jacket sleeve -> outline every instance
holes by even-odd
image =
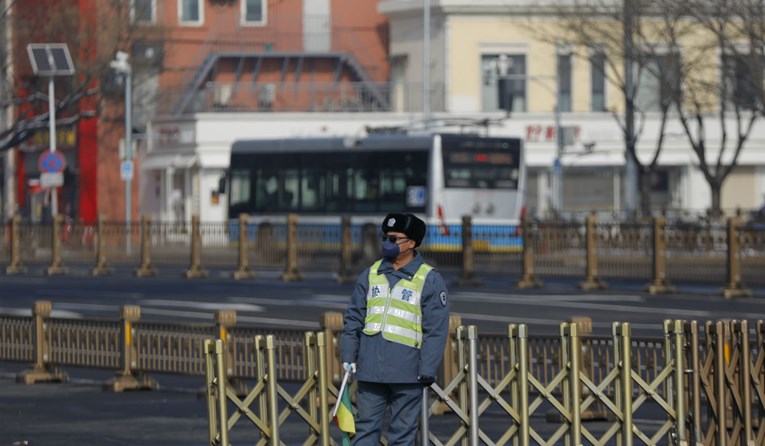
[[[422,312],[422,324],[423,336],[420,354],[419,375],[424,376],[435,377],[442,361],[449,327],[449,309],[448,294],[445,282],[438,271],[434,270],[427,277],[421,302]]]
[[[355,284],[351,298],[344,317],[344,322],[341,340],[341,362],[345,362],[352,363],[357,361],[360,340],[366,316],[366,299],[367,293],[369,268],[360,275]]]

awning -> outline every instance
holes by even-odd
[[[186,169],[191,167],[199,161],[196,154],[163,153],[148,153],[141,161],[140,165],[142,170],[164,170],[170,167],[178,169]]]

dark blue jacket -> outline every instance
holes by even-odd
[[[426,277],[421,300],[423,336],[421,350],[384,339],[381,333],[370,336],[363,333],[368,285],[369,267],[357,279],[350,303],[345,314],[343,331],[341,339],[341,362],[357,363],[356,380],[383,383],[418,383],[418,376],[435,377],[442,361],[449,325],[449,311],[446,285],[439,272],[434,269]],[[391,289],[402,278],[410,279],[423,263],[422,257],[417,251],[413,260],[397,271],[393,270],[391,261],[383,260],[378,270],[378,274],[385,274]]]

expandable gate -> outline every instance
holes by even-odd
[[[746,321],[707,322],[700,331],[697,322],[665,321],[662,344],[652,355],[632,336],[629,323],[613,323],[611,337],[602,342],[595,342],[575,323],[561,323],[557,357],[540,354],[524,325],[509,325],[506,342],[508,365],[506,374],[489,378],[478,373],[494,358],[484,349],[481,353],[476,326],[458,326],[453,343],[456,372],[445,386],[431,385],[424,413],[454,417],[450,430],[431,430],[427,416],[420,421],[423,443],[438,445],[492,445],[615,444],[628,446],[638,444],[765,445],[765,381],[763,345],[765,326],[760,320],[752,333]],[[210,445],[229,445],[229,431],[244,417],[254,425],[256,444],[284,445],[279,436],[291,414],[296,414],[309,432],[303,444],[336,444],[330,433],[329,411],[338,393],[328,373],[326,333],[305,333],[305,379],[293,395],[277,383],[276,339],[272,336],[257,336],[253,345],[259,373],[251,389],[244,389],[229,379],[225,340],[207,340],[204,347],[210,440]],[[596,418],[602,421],[592,424],[585,422]]]

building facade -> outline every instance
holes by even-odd
[[[279,2],[177,0],[178,10],[166,5],[165,20],[179,20],[176,40],[170,39],[164,53],[187,58],[167,65],[192,67],[159,77],[160,108],[148,127],[145,151],[140,154],[140,211],[162,219],[187,219],[194,213],[214,222],[225,218],[225,198],[217,186],[228,165],[228,150],[235,139],[284,136],[359,135],[368,127],[409,125],[419,126],[427,119],[431,129],[480,132],[498,136],[522,136],[526,143],[528,165],[527,206],[532,214],[548,215],[555,206],[569,212],[624,211],[626,198],[624,132],[616,116],[624,116],[624,94],[606,79],[603,54],[578,59],[575,49],[540,38],[538,31],[558,28],[554,14],[533,2],[467,1],[451,0],[432,1],[429,41],[424,39],[423,2],[406,0],[381,0],[357,20],[348,18],[360,6],[338,2]],[[663,148],[650,186],[653,208],[703,213],[711,204],[709,189],[679,121],[670,119],[663,133]],[[722,208],[727,211],[759,207],[765,193],[765,124],[757,119],[737,165],[722,189]],[[638,158],[648,163],[659,141],[661,114],[648,105],[661,89],[646,80],[636,101],[644,105],[639,124]],[[705,139],[713,157],[722,140],[722,126],[709,125]],[[259,21],[254,30],[242,23],[252,6]],[[724,124],[729,135],[737,130],[733,115]],[[562,174],[560,192],[556,194],[556,173]],[[194,17],[199,23],[182,23],[181,17]],[[168,49],[175,45],[188,44],[184,51]]]

